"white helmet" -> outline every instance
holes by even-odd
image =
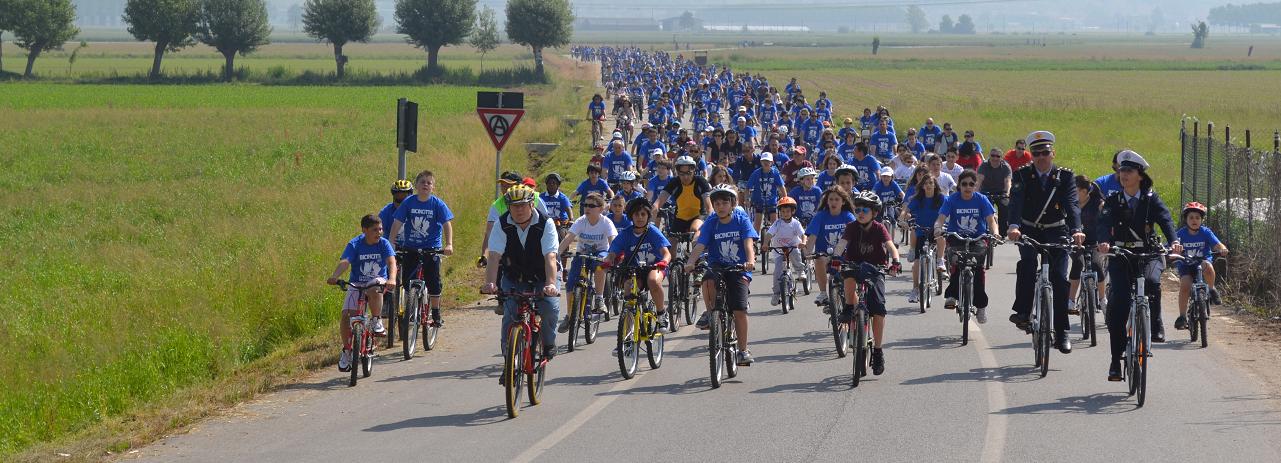
[[[709,199],[714,201],[718,195],[723,196],[728,196],[730,200],[736,202],[737,200],[737,190],[735,186],[727,184],[721,184],[714,187],[709,193]]]
[[[637,176],[635,172],[631,171],[623,171],[619,176],[620,181],[625,182],[634,182],[637,180]]]
[[[675,164],[676,167],[683,166],[696,166],[697,164],[693,158],[689,156],[681,156],[676,159]]]
[[[797,179],[813,176],[817,176],[818,172],[814,169],[809,167],[804,167],[799,170],[796,175]]]

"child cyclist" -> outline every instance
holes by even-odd
[[[539,195],[552,218],[557,222],[558,231],[569,226],[574,215],[572,209],[570,199],[560,188],[564,180],[558,173],[551,173],[546,176],[544,182],[545,192]]]
[[[886,313],[884,290],[884,276],[878,267],[888,265],[890,275],[896,275],[900,269],[899,254],[888,231],[881,222],[875,220],[881,207],[880,197],[869,191],[855,193],[853,200],[856,221],[846,225],[837,248],[845,262],[858,266],[841,272],[846,299],[839,320],[844,324],[853,321],[855,307],[859,302],[858,283],[863,282],[868,285],[865,306],[872,318],[873,344],[870,363],[873,375],[881,375],[884,370],[884,358],[882,348]]]
[[[846,225],[856,219],[853,213],[853,205],[849,194],[837,187],[833,187],[825,191],[820,199],[820,204],[825,208],[813,217],[806,229],[807,241],[810,255],[817,253],[830,255],[839,241]],[[815,278],[820,292],[815,303],[823,308],[824,313],[829,312],[827,301],[827,264],[830,257],[817,257],[814,262]]]
[[[934,228],[938,239],[939,254],[945,254],[948,244],[962,244],[941,235],[948,232],[971,238],[998,232],[994,207],[986,197],[977,191],[977,172],[966,168],[959,177],[960,190],[946,198],[936,220]],[[976,309],[976,321],[981,324],[987,323],[986,310],[988,298],[985,288],[985,270],[981,264],[975,271],[973,283],[973,303]],[[945,308],[949,310],[957,310],[959,268],[953,268],[950,273],[949,283],[945,290]]]
[[[581,203],[585,197],[594,192],[603,195],[606,199],[614,196],[613,192],[605,180],[601,178],[603,170],[599,165],[593,164],[589,164],[586,171],[588,178],[582,181],[575,191],[575,199]],[[580,204],[580,206],[579,214],[584,213]]]
[[[748,216],[735,212],[737,193],[733,185],[721,184],[712,189],[709,195],[715,215],[703,224],[692,254],[701,255],[706,251],[707,264],[713,268],[703,277],[702,292],[707,309],[695,325],[700,329],[708,329],[711,312],[716,300],[716,277],[723,277],[727,293],[724,299],[728,309],[733,315],[739,353],[736,361],[738,365],[749,366],[753,359],[747,347],[748,337],[747,301],[748,289],[755,260],[755,240],[759,237]],[[743,272],[718,274],[715,270],[738,265],[745,267]],[[697,263],[692,260],[686,264],[686,271],[693,272]]]
[[[786,256],[781,251],[775,253],[774,260],[775,267],[773,296],[771,300],[771,305],[779,305],[782,297],[784,266],[790,264],[795,275],[804,276],[800,249],[805,245],[805,238],[804,227],[801,222],[795,215],[797,208],[797,203],[792,197],[782,197],[777,202],[778,219],[774,221],[766,232],[772,239],[770,247],[775,249],[792,248]]]
[[[925,246],[934,235],[933,228],[945,198],[935,178],[926,173],[919,176],[916,185],[912,189],[913,193],[900,213],[900,219],[913,227],[914,231],[910,236],[911,246],[910,260],[912,260],[913,288],[908,297],[909,303],[915,303],[919,302],[916,282],[920,279],[920,271],[932,271],[935,262],[922,262],[921,259]],[[937,263],[945,262],[938,256]],[[917,172],[926,172],[923,168]]]
[[[653,214],[651,203],[642,197],[627,202],[625,209],[626,215],[629,220],[629,228],[618,228],[618,236],[612,240],[606,260],[605,266],[610,266],[615,262],[625,266],[652,266],[657,267],[642,278],[646,281],[654,308],[665,308],[662,286],[662,282],[665,276],[667,266],[671,261],[670,243],[658,228],[649,222]],[[666,330],[668,323],[666,310],[657,310],[659,329]]]
[[[1215,253],[1222,255],[1228,253],[1228,249],[1209,228],[1203,225],[1207,212],[1207,207],[1198,202],[1190,202],[1184,206],[1182,214],[1183,227],[1177,230],[1178,241],[1183,244],[1183,256],[1195,258],[1204,257],[1205,261],[1200,264],[1203,269],[1203,278],[1209,288],[1208,301],[1213,304],[1222,304],[1215,285],[1215,271],[1212,262]],[[1186,313],[1195,271],[1194,265],[1180,261],[1178,265],[1178,273],[1180,277],[1179,306],[1180,315],[1175,322],[1175,329],[1187,329]]]
[[[607,253],[611,242],[618,232],[613,223],[603,216],[605,201],[600,193],[591,193],[584,200],[582,204],[585,211],[571,226],[559,245],[558,255],[565,255],[570,245],[577,242],[577,254],[582,255],[589,255],[603,258]],[[597,266],[596,261],[586,261],[580,258],[573,258],[568,275],[569,279],[566,293],[566,297],[572,297],[573,288],[577,285],[582,266],[587,265],[594,278],[594,286],[597,292],[591,306],[593,313],[599,313],[603,301],[604,269]],[[562,333],[568,331],[569,314],[567,310],[565,318],[557,329]],[[577,301],[567,300],[567,307],[574,308]]]
[[[775,205],[780,196],[786,196],[785,183],[779,170],[773,166],[773,155],[768,152],[762,152],[759,157],[760,167],[753,172],[748,181],[748,187],[751,191],[750,196],[750,201],[752,205],[752,223],[754,228],[758,230],[762,228],[762,223],[772,224],[777,217]]]
[[[416,176],[414,182],[416,194],[405,199],[395,213],[391,235],[396,236],[405,226],[409,227],[405,232],[402,250],[406,252],[402,264],[404,272],[399,275],[405,279],[413,278],[420,264],[427,288],[432,320],[439,326],[443,326],[440,311],[440,299],[442,292],[440,261],[439,256],[425,256],[416,252],[420,250],[432,250],[446,256],[453,255],[453,240],[452,221],[455,217],[447,204],[434,194],[435,179],[432,171],[424,170]],[[382,324],[376,320],[374,327],[376,332],[381,331]]]
[[[382,237],[383,229],[381,221],[372,213],[361,218],[362,233],[348,242],[332,275],[326,280],[327,284],[336,284],[341,273],[350,267],[349,282],[357,286],[374,285],[363,290],[368,306],[368,313],[380,313],[383,301],[382,294],[394,288],[397,275],[395,253],[390,242]],[[338,367],[341,372],[348,372],[352,366],[350,316],[357,308],[361,290],[349,288],[343,304],[342,321],[340,328],[343,345]]]
[[[816,185],[817,171],[812,168],[805,167],[796,172],[800,183],[789,191],[788,196],[794,199],[797,205],[796,215],[806,227],[815,214],[824,207],[819,200],[823,192]]]

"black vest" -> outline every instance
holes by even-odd
[[[506,235],[506,245],[500,263],[500,268],[505,276],[517,282],[542,286],[546,285],[545,263],[541,242],[549,219],[535,209],[531,219],[532,223],[529,227],[525,243],[522,245],[518,233],[518,227],[508,222],[510,212],[505,213],[498,219],[502,230]]]

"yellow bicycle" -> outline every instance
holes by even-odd
[[[616,271],[620,273],[624,280],[630,283],[623,300],[623,307],[620,313],[618,323],[617,353],[620,370],[626,380],[634,377],[638,368],[641,345],[643,344],[651,368],[656,369],[661,366],[664,350],[665,338],[659,327],[659,319],[649,295],[646,278],[655,266],[640,266],[636,267],[619,267]]]

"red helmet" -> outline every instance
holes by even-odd
[[[1186,204],[1183,208],[1183,214],[1185,215],[1191,211],[1197,211],[1201,213],[1203,217],[1207,214],[1208,208],[1204,205],[1198,202],[1194,201]]]

